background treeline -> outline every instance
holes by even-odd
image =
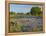
[[[42,13],[41,8],[37,7],[32,7],[30,11],[30,12],[25,13],[25,15],[29,15],[36,16],[42,16]],[[11,15],[17,15],[15,14],[20,15],[24,15],[24,13],[22,13],[10,12]],[[21,11],[21,10],[20,9],[20,11]]]

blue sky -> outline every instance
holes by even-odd
[[[30,11],[33,6],[34,5],[26,5],[14,4],[10,4],[10,12],[22,13],[25,13],[30,12]]]

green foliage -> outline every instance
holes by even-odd
[[[24,15],[24,13],[18,13],[16,14],[23,15]]]
[[[28,15],[29,15],[29,13],[25,13]]]
[[[15,31],[19,32],[20,30],[21,32],[21,25],[18,23],[16,23],[15,26]]]
[[[24,25],[22,25],[21,30],[22,31],[24,32],[24,27],[25,29]]]
[[[12,15],[16,14],[16,12],[10,12],[11,16]]]
[[[37,7],[32,7],[31,11],[30,12],[31,14],[36,16],[40,14],[38,13],[41,13],[41,8]]]

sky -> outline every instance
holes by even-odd
[[[10,12],[22,13],[25,13],[30,12],[32,7],[34,7],[38,6],[39,7],[38,5],[28,5],[16,4],[10,4]]]

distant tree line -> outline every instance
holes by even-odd
[[[33,7],[29,10],[31,11],[26,13],[28,15],[32,15],[37,16],[42,15],[42,13],[41,8],[37,7]],[[16,14],[21,14],[21,15],[25,13],[22,13],[10,12],[11,15]],[[21,11],[21,10],[20,9],[20,11]]]
[[[30,14],[36,16],[41,16],[42,14],[41,8],[37,7],[32,7],[29,13],[27,13],[27,15]]]

